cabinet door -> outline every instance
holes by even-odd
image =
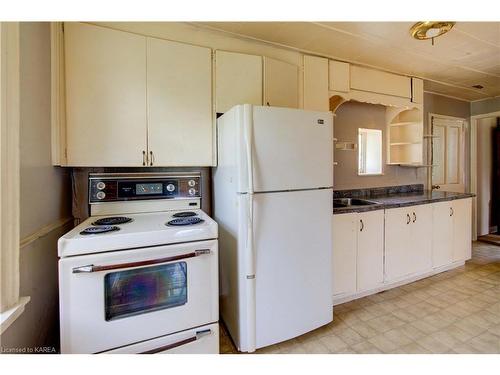
[[[407,275],[411,272],[410,255],[411,248],[410,239],[410,229],[411,219],[408,207],[396,208],[385,210],[385,271],[386,281],[394,281]]]
[[[338,61],[330,60],[329,63],[329,89],[334,91],[349,92],[350,90],[350,64],[348,63]]]
[[[467,260],[471,258],[471,248],[472,244],[471,233],[472,207],[470,198],[465,199],[455,200],[451,202],[452,213],[453,225],[453,245],[452,260],[455,261]]]
[[[260,56],[222,51],[216,51],[215,72],[216,113],[224,113],[236,105],[243,104],[247,104],[262,105],[262,83],[263,79],[262,68],[262,57]]]
[[[411,221],[410,225],[411,231],[411,238],[408,244],[411,248],[409,256],[410,261],[409,265],[411,274],[419,274],[430,271],[432,268],[432,233],[433,229],[432,220],[432,205],[428,204],[408,207],[411,217]]]
[[[148,109],[148,149],[154,166],[209,166],[213,164],[213,130],[211,49],[152,38],[147,39],[147,87]]]
[[[328,80],[328,59],[312,56],[304,55],[304,110],[323,111],[329,111]]]
[[[432,241],[432,262],[434,268],[441,267],[450,264],[452,261],[453,243],[452,245],[453,231],[453,221],[451,215],[452,214],[451,207],[451,202],[440,202],[432,204],[433,215],[432,224],[433,222]]]
[[[357,292],[373,289],[383,284],[384,249],[384,210],[361,213],[358,216],[357,264]]]
[[[65,47],[66,108],[67,130],[67,165],[72,166],[141,166],[143,162],[143,153],[146,149],[146,37],[81,23],[65,23],[64,37]]]
[[[266,57],[264,57],[264,105],[283,107],[298,108],[298,70],[297,66],[284,62]]]
[[[333,216],[333,292],[334,296],[348,295],[356,293],[356,259],[357,237],[357,219],[358,215],[356,213],[340,214]]]

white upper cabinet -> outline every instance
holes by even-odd
[[[303,77],[304,81],[304,103],[303,107],[305,110],[322,111],[329,111],[328,79],[328,59],[319,57],[304,55],[304,73]]]
[[[266,57],[264,57],[264,105],[281,107],[298,108],[298,67],[294,65],[281,61]]]
[[[143,162],[143,152],[146,152],[146,128],[147,124],[146,107],[146,37],[81,23],[66,23],[64,32],[65,50],[67,153],[67,164],[73,166],[141,166]]]
[[[422,104],[423,102],[424,91],[424,87],[423,80],[418,78],[412,77],[411,79],[411,83],[412,93],[411,100],[413,103]]]
[[[147,45],[147,92],[149,165],[158,166],[209,166],[213,164],[213,123],[212,100],[212,66],[211,49],[152,38],[148,38]]]
[[[236,105],[243,104],[247,104],[262,105],[263,77],[262,57],[260,56],[224,51],[216,51],[215,66],[215,104],[217,113],[224,113]]]
[[[410,77],[403,76],[399,75],[353,65],[350,66],[350,89],[378,93],[411,99],[411,81]]]
[[[330,60],[329,63],[329,90],[336,91],[345,92],[349,92],[350,88],[350,64],[348,63],[338,61]]]

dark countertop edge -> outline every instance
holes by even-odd
[[[364,206],[360,206],[352,208],[333,208],[333,215],[339,214],[352,213],[367,212],[371,211],[395,208],[412,206],[428,204],[446,201],[450,201],[454,200],[472,198],[476,196],[475,194],[471,193],[456,193],[461,195],[456,196],[435,198],[431,198],[424,200],[409,201],[405,202],[397,203],[379,203],[375,205]],[[377,196],[373,198],[367,198],[372,201],[377,202]],[[385,197],[378,197],[379,198],[387,198]],[[396,194],[394,197],[398,196]]]

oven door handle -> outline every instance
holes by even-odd
[[[116,264],[106,265],[92,265],[94,264],[73,268],[72,271],[74,273],[88,273],[104,271],[145,266],[176,261],[196,257],[201,255],[210,254],[211,250],[209,249],[201,249],[190,253],[174,256],[149,260],[134,262]]]
[[[197,331],[194,335],[186,339],[170,344],[166,345],[140,353],[138,354],[154,354],[162,352],[168,350],[196,341],[205,336],[208,335],[212,334],[212,333],[211,329],[207,329],[205,330]]]

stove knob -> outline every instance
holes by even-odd
[[[175,189],[175,185],[171,184],[168,184],[166,188],[168,192],[173,192]]]
[[[102,190],[106,187],[106,184],[103,182],[101,181],[96,184],[97,189]]]
[[[196,194],[196,190],[194,188],[190,188],[188,191],[189,195],[194,195]]]
[[[189,187],[194,187],[196,185],[196,181],[194,180],[189,180],[188,183]]]
[[[97,192],[96,197],[101,200],[105,198],[106,194],[102,191],[98,191],[100,192]]]

